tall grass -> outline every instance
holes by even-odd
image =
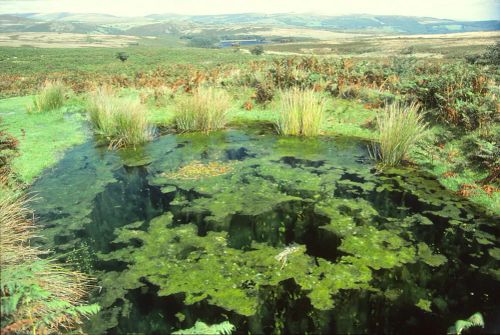
[[[379,133],[378,142],[373,144],[373,149],[372,154],[383,166],[395,166],[399,164],[416,144],[427,136],[427,126],[423,119],[423,114],[419,113],[420,106],[415,103],[408,105],[404,105],[396,103],[386,107],[383,111],[378,114],[376,120]]]
[[[147,120],[146,110],[142,104],[137,100],[116,97],[110,88],[101,87],[91,94],[88,103],[87,108],[90,120],[96,133],[105,137],[109,142],[110,148],[117,148],[125,146],[133,146],[147,142],[152,138],[151,128]]]
[[[281,92],[280,109],[276,125],[279,134],[286,135],[313,136],[320,134],[321,125],[324,118],[324,101],[319,95],[312,90],[303,90],[296,88],[290,90]]]
[[[62,329],[75,330],[85,317],[95,314],[99,311],[99,305],[84,305],[90,286],[90,279],[85,275],[58,265],[54,261],[41,256],[46,253],[30,245],[30,241],[35,235],[35,225],[28,212],[25,198],[10,195],[0,197],[0,240],[1,256],[0,260],[1,278],[0,293],[2,305],[1,322],[1,334],[23,334],[27,333],[36,334],[61,333]]]
[[[33,101],[33,105],[28,107],[28,112],[44,112],[54,110],[59,108],[63,106],[65,97],[66,90],[67,90],[63,83],[59,81],[46,81],[38,94],[34,97]]]
[[[226,92],[222,90],[211,88],[199,88],[190,96],[186,96],[180,97],[176,104],[175,115],[175,123],[178,130],[185,131],[201,131],[208,132],[222,128],[226,125],[227,119],[227,112],[230,106],[230,98]]]

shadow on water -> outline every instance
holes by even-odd
[[[486,217],[475,207],[448,193],[431,177],[409,169],[378,173],[367,159],[366,144],[348,139],[303,140],[235,130],[213,134],[209,138],[199,134],[167,135],[137,151],[107,152],[88,143],[70,150],[56,167],[42,176],[32,188],[41,198],[34,206],[44,225],[45,242],[63,258],[84,249],[88,251],[76,268],[97,275],[101,289],[94,297],[104,310],[87,324],[87,332],[116,334],[129,333],[165,334],[181,328],[190,328],[198,319],[212,325],[229,319],[241,334],[308,333],[439,334],[459,319],[480,311],[486,319],[486,331],[495,332],[499,326],[498,253],[498,228],[493,224],[497,218]],[[214,274],[221,272],[223,280],[234,280],[232,294],[241,295],[253,306],[251,312],[226,307],[232,300],[223,294],[225,282],[212,282],[207,297],[187,304],[188,296],[203,294],[203,287],[189,288],[188,283],[170,283],[156,278],[168,278],[172,269],[157,270],[146,267],[151,250],[158,254],[153,262],[185,265],[186,276],[196,275],[197,263],[215,257],[213,281],[222,280]],[[164,176],[192,162],[210,163],[215,161],[230,166],[230,173],[199,179],[173,179]],[[256,267],[256,276],[239,281],[239,274],[225,269],[223,258],[232,257],[242,264],[253,264],[248,254],[269,252]],[[165,240],[165,236],[191,224],[196,226],[196,235]],[[211,240],[225,243],[214,256],[209,253]],[[270,278],[283,271],[298,271],[274,283]],[[163,226],[153,222],[168,212],[172,220]],[[287,251],[292,255],[281,263],[274,259]],[[303,261],[305,268],[293,268],[295,259]],[[153,235],[154,229],[161,229],[165,235]],[[299,257],[292,253],[302,247],[304,251]],[[330,284],[340,273],[346,277]],[[138,238],[125,238],[129,233],[137,234]],[[174,287],[178,284],[184,288],[175,293]],[[180,251],[171,255],[178,246]]]

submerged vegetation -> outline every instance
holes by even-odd
[[[90,280],[88,276],[61,266],[52,260],[46,258],[43,251],[31,245],[36,231],[25,200],[12,195],[0,197],[0,243],[2,256],[0,265],[2,270],[0,294],[1,300],[1,334],[55,334],[65,330],[70,331],[78,329],[86,318],[96,314],[100,310],[98,305],[84,305],[90,289]]]
[[[59,81],[46,81],[40,91],[33,99],[33,104],[28,107],[28,112],[46,112],[54,110],[59,108],[63,106],[67,89],[63,83]]]
[[[93,93],[90,96],[87,108],[90,120],[97,134],[102,136],[107,139],[110,148],[118,148],[128,146],[135,146],[149,141],[152,137],[152,131],[147,119],[147,111],[143,105],[137,100],[117,97],[110,88],[104,87],[100,87]]]
[[[281,92],[280,97],[280,109],[276,125],[278,132],[283,135],[289,135],[312,136],[319,135],[324,117],[324,101],[319,95],[312,90],[303,90],[296,88],[290,90]]]
[[[227,164],[216,162],[211,162],[207,164],[204,164],[198,161],[193,161],[179,169],[178,171],[170,173],[164,173],[163,176],[173,179],[200,179],[200,178],[217,176],[231,172],[233,170],[233,166],[231,164]]]
[[[181,131],[199,131],[208,132],[222,128],[226,125],[228,108],[230,107],[230,99],[228,94],[224,91],[219,89],[200,87],[194,91],[192,95],[187,95],[179,97],[178,101],[175,107],[175,126]]]
[[[395,166],[399,164],[406,158],[413,147],[426,137],[426,125],[423,119],[423,115],[419,112],[420,108],[418,104],[403,105],[396,103],[388,106],[377,114],[376,122],[379,133],[378,142],[373,145],[373,152],[374,158],[380,161],[383,166]]]

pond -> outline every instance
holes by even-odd
[[[58,165],[43,175],[30,189],[38,195],[34,208],[44,226],[42,242],[80,270],[93,274],[99,280],[91,298],[102,306],[102,311],[85,325],[87,332],[116,334],[131,333],[161,334],[192,327],[197,320],[212,324],[229,320],[240,334],[424,333],[442,334],[457,320],[481,311],[489,332],[500,332],[499,250],[497,219],[482,215],[480,210],[445,190],[431,177],[411,168],[378,171],[368,156],[367,143],[350,138],[327,138],[307,139],[283,137],[252,129],[233,129],[209,134],[165,135],[144,147],[133,150],[108,151],[89,142],[67,152]]]

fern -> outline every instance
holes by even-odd
[[[455,334],[460,335],[464,331],[469,329],[470,328],[475,327],[479,327],[484,328],[484,321],[483,317],[481,313],[477,312],[471,316],[466,320],[457,320],[454,325],[448,330],[448,334]]]
[[[208,325],[201,321],[197,321],[193,327],[188,329],[182,329],[175,332],[172,334],[181,335],[194,335],[198,334],[211,335],[228,335],[232,334],[232,332],[236,330],[235,326],[228,321],[225,321],[221,323],[212,325]]]

